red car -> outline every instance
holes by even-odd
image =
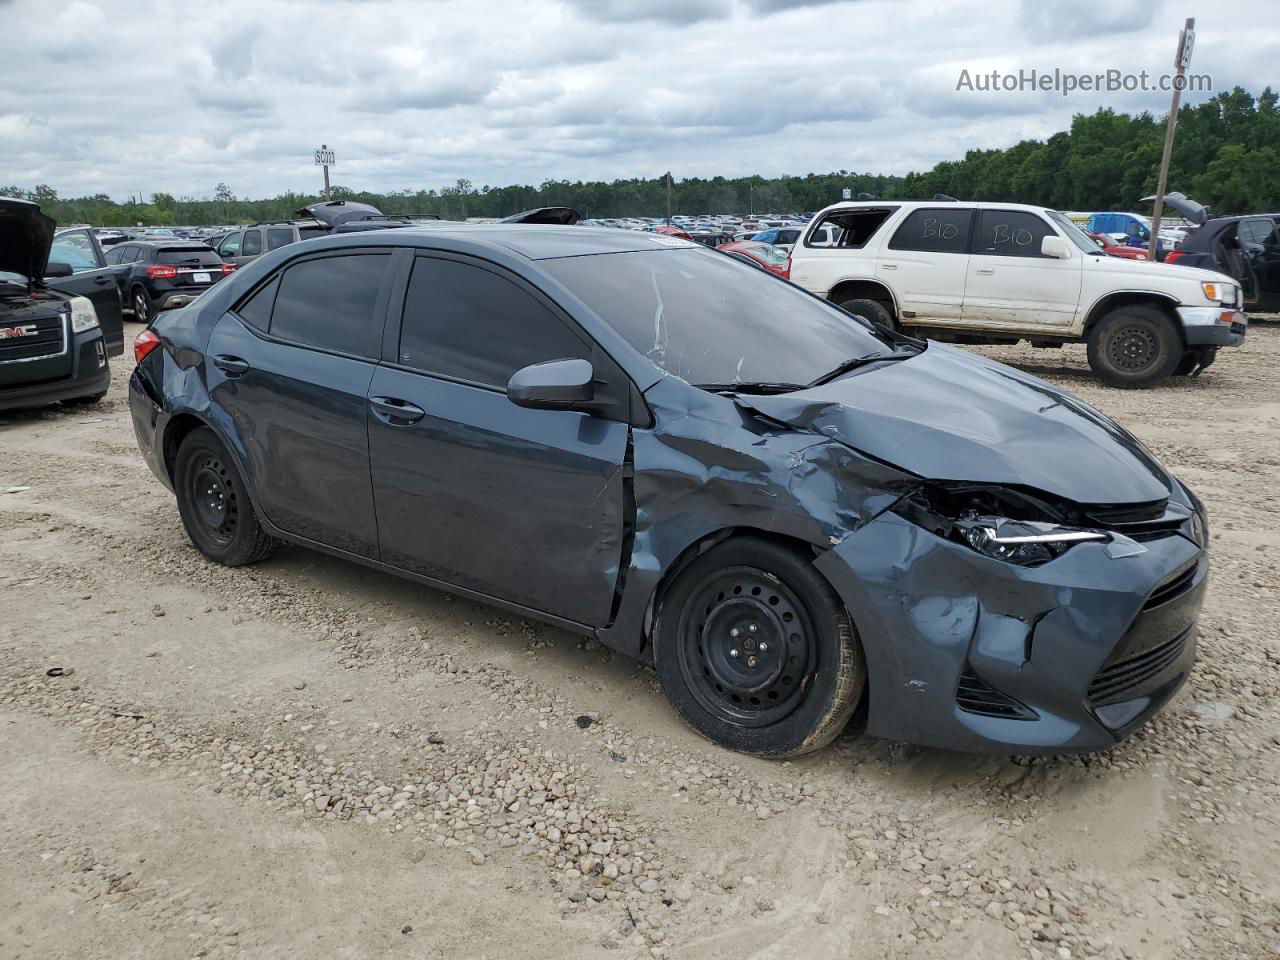
[[[769,244],[752,241],[738,241],[720,245],[716,249],[722,252],[746,257],[754,261],[768,271],[789,280],[790,260],[788,254],[781,249]]]
[[[672,236],[680,239],[692,241],[692,237],[684,230],[676,226],[663,224],[655,227],[654,232],[661,235]]]
[[[1148,260],[1148,254],[1144,249],[1115,243],[1109,235],[1098,233],[1090,233],[1090,237],[1101,246],[1107,255],[1122,258],[1136,260]]]

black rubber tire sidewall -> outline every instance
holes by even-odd
[[[860,316],[869,321],[891,330],[895,329],[895,322],[891,313],[882,303],[866,298],[856,298],[842,301],[838,305],[847,312]]]
[[[865,661],[851,619],[830,584],[815,570],[810,560],[795,550],[762,538],[738,537],[716,546],[691,562],[663,594],[657,608],[653,632],[655,670],[667,699],[686,722],[702,735],[726,749],[763,757],[782,758],[797,756],[822,748],[842,731],[861,699],[866,683]],[[681,610],[703,578],[717,569],[740,565],[754,566],[778,576],[802,600],[813,622],[818,641],[816,670],[804,681],[807,686],[802,703],[790,715],[767,727],[745,727],[726,721],[704,708],[689,690],[679,663],[678,628]]]
[[[144,288],[140,287],[135,287],[131,295],[131,305],[134,311],[134,321],[149,325],[152,311],[149,298]],[[143,308],[143,313],[139,316],[139,300]]]
[[[174,486],[180,515],[188,536],[195,547],[210,560],[226,566],[237,566],[260,561],[274,549],[275,541],[261,528],[246,488],[233,459],[217,436],[209,428],[199,428],[184,436],[176,458],[174,472]],[[216,456],[226,469],[224,481],[232,490],[237,500],[238,521],[230,541],[224,544],[210,537],[197,517],[192,499],[192,473],[200,459],[208,455]]]
[[[1093,372],[1108,385],[1121,388],[1143,388],[1151,386],[1171,376],[1180,364],[1185,348],[1180,335],[1172,319],[1157,307],[1144,305],[1133,305],[1116,308],[1101,319],[1088,334],[1088,359]],[[1110,339],[1132,324],[1150,332],[1157,342],[1157,355],[1154,361],[1140,371],[1130,371],[1116,366],[1109,357]]]

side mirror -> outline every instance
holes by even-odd
[[[49,262],[46,267],[45,274],[45,278],[60,278],[72,276],[74,272],[72,267],[69,263],[63,262]]]
[[[1070,250],[1066,241],[1061,237],[1054,235],[1050,235],[1043,237],[1040,251],[1043,256],[1058,259],[1070,259]]]
[[[570,410],[579,408],[594,401],[594,371],[590,362],[583,359],[563,359],[534,364],[518,370],[509,380],[507,394],[510,401],[519,406],[534,409],[551,409]]]

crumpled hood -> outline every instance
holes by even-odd
[[[0,271],[19,274],[31,280],[41,280],[44,276],[57,222],[41,212],[37,204],[29,201],[5,197],[0,199]]]
[[[1032,487],[1084,505],[1149,502],[1169,497],[1172,479],[1133,436],[1085,403],[1027,374],[952,347],[931,343],[923,353],[909,359],[883,364],[825,385],[785,395],[736,397],[740,404],[793,427],[816,431],[870,456],[929,479]]]

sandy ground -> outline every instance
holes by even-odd
[[[1255,958],[1280,956],[1280,611],[1275,580],[1280,552],[1280,325],[1261,326],[1202,377],[1139,393],[1108,390],[1089,378],[1081,348],[987,350],[1070,389],[1122,420],[1203,496],[1212,514],[1214,563],[1196,674],[1169,711],[1107,755],[1037,761],[946,754],[872,740],[852,729],[831,748],[795,764],[757,761],[717,750],[683,727],[663,701],[650,672],[581,639],[300,549],[284,548],[262,566],[231,571],[207,565],[186,542],[173,502],[137,457],[123,392],[129,364],[120,360],[110,397],[98,407],[0,415],[0,958],[636,958]]]

